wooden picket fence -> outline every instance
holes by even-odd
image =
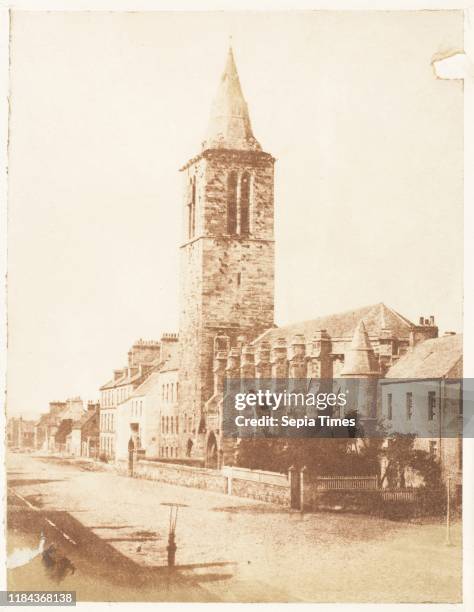
[[[390,502],[399,502],[412,503],[416,501],[417,495],[417,491],[414,489],[391,489],[393,490],[386,489],[382,489],[381,494],[383,501]]]
[[[316,477],[316,488],[326,490],[374,490],[378,489],[378,476],[325,476],[323,477]]]

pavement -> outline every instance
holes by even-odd
[[[79,600],[91,601],[338,602],[461,602],[461,523],[455,521],[451,530],[452,546],[446,546],[445,523],[430,521],[397,522],[360,515],[329,513],[306,514],[253,500],[119,475],[109,470],[95,471],[90,465],[14,453],[7,457],[8,483],[8,551],[27,545],[36,546],[42,531],[46,536],[47,544],[54,543],[61,555],[71,561],[76,571],[62,576],[45,567],[40,556],[26,566],[8,571],[9,588],[18,590],[37,586],[76,590]],[[184,504],[179,510],[176,532],[176,569],[167,569],[169,509],[169,502]]]

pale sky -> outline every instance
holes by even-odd
[[[212,100],[226,57],[229,34],[255,134],[265,150],[275,155],[276,323],[284,324],[382,301],[415,322],[420,315],[435,315],[441,330],[462,330],[462,167],[463,145],[462,82],[437,80],[430,64],[434,56],[462,49],[462,14],[457,12],[426,11],[403,13],[33,13],[14,13],[12,22],[9,175],[8,313],[9,351],[7,391],[9,411],[31,416],[47,410],[48,401],[76,395],[93,400],[113,369],[125,365],[128,347],[136,338],[159,339],[162,332],[178,330],[178,259],[182,199],[179,167],[200,151]]]

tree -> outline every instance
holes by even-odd
[[[386,481],[390,488],[405,488],[407,484],[407,476],[409,472],[419,477],[426,488],[433,489],[441,488],[441,475],[439,462],[431,454],[426,451],[415,448],[415,444],[416,436],[412,434],[394,434],[386,440],[385,447],[381,449],[381,457],[383,459],[384,468],[381,479],[382,484]]]

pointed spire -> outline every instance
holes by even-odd
[[[368,376],[376,374],[377,370],[374,351],[370,342],[363,320],[360,320],[356,328],[349,348],[345,355],[345,361],[342,376]]]
[[[232,47],[229,47],[225,68],[220,81],[218,91],[212,107],[210,121],[206,139],[203,145],[203,149],[221,148],[239,150],[262,150],[253,135],[247,105],[244,99],[235,62]]]

